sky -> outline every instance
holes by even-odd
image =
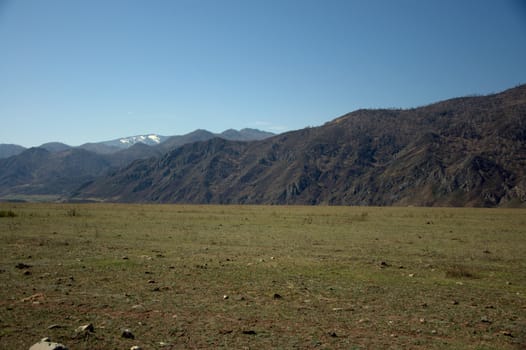
[[[0,0],[0,143],[12,143],[30,147],[57,140],[73,146],[140,134],[181,135],[200,128],[219,133],[226,129],[256,128],[277,133],[319,125],[359,108],[411,108],[454,97],[499,92],[526,82],[526,0],[158,0]]]

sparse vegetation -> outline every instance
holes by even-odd
[[[467,267],[463,265],[462,265],[457,264],[449,266],[446,270],[446,277],[455,278],[476,278],[477,274]]]
[[[76,208],[70,208],[66,210],[66,214],[67,216],[72,217],[79,216],[79,213],[78,213]]]
[[[0,210],[0,218],[5,217],[15,217],[17,216],[15,212],[11,210]]]
[[[128,349],[136,344],[144,349],[167,348],[229,348],[414,349],[518,349],[526,346],[526,255],[524,210],[491,209],[235,206],[76,204],[16,204],[17,217],[0,221],[0,275],[3,285],[0,291],[0,348],[24,349],[46,336],[73,349]],[[64,214],[74,209],[83,215],[74,220]],[[91,324],[94,331],[78,333],[78,329]],[[0,204],[1,211],[13,210],[14,204]],[[127,328],[134,335],[133,339],[121,336]]]

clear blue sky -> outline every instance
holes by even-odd
[[[34,146],[53,140],[73,145],[145,133],[169,135],[183,134],[199,128],[217,132],[230,128],[257,128],[277,132],[319,125],[348,112],[361,108],[388,107],[414,107],[456,96],[497,92],[526,82],[526,1],[516,0],[180,0],[0,0],[0,142]]]

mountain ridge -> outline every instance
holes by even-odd
[[[108,172],[115,171],[139,159],[146,159],[160,156],[165,152],[163,142],[155,146],[151,146],[138,142],[127,148],[113,150],[109,152],[103,148],[98,148],[99,152],[81,147],[73,147],[57,142],[43,144],[44,145],[23,150],[18,154],[0,160],[0,200],[29,200],[42,197],[54,200],[64,200],[70,196],[70,192],[84,184],[92,181]],[[180,143],[171,148],[178,147],[186,142],[192,142],[192,133],[188,136],[174,137]],[[207,135],[209,139],[215,137],[215,134],[206,132],[205,134],[198,132],[202,135]]]
[[[217,139],[188,144],[166,153],[160,157],[135,162],[120,171],[98,179],[75,193],[72,197],[121,202],[190,203],[376,205],[467,206],[526,206],[526,84],[494,95],[456,98],[413,109],[363,109],[349,113],[317,127],[293,131],[262,140],[243,143]]]
[[[192,135],[204,132],[208,135],[207,139],[215,137],[223,137],[234,140],[248,140],[261,139],[275,135],[270,132],[249,128],[244,128],[239,130],[233,129],[228,129],[220,133],[213,133],[203,129],[198,129],[192,132],[181,135],[165,136],[153,133],[122,137],[106,141],[90,142],[77,146],[71,146],[58,141],[48,142],[38,146],[28,148],[15,144],[0,144],[0,159],[7,158],[14,155],[17,155],[30,148],[38,147],[47,149],[53,152],[59,152],[71,148],[79,148],[101,154],[112,154],[129,148],[137,144],[145,144],[149,146],[156,146],[160,145],[166,141],[175,139],[184,141],[179,141],[175,142],[176,146],[188,142],[193,142]],[[170,149],[166,145],[163,149]]]

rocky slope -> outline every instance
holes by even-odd
[[[358,110],[318,127],[283,134],[260,141],[240,142],[217,139],[188,144],[170,151],[160,157],[135,162],[126,168],[85,185],[73,194],[75,198],[130,202],[294,204],[383,205],[468,206],[526,206],[526,89],[524,85],[494,95],[451,99],[424,107],[404,110]]]

